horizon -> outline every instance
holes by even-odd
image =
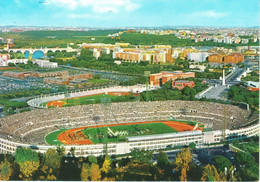
[[[207,28],[214,27],[225,28],[254,28],[259,27],[259,2],[256,0],[251,0],[249,4],[247,0],[231,0],[227,1],[223,0],[187,0],[183,2],[175,0],[99,0],[36,0],[12,0],[8,1],[0,0],[1,4],[0,8],[2,20],[0,24],[0,27],[8,26],[19,27],[77,27],[100,28],[139,28],[182,27],[196,27]]]
[[[48,28],[80,28],[99,29],[107,29],[105,30],[114,29],[178,29],[183,28],[187,29],[192,28],[210,28],[227,29],[231,28],[229,29],[240,28],[238,29],[250,28],[254,29],[255,28],[259,28],[260,26],[260,25],[252,26],[213,26],[209,26],[191,25],[185,25],[173,26],[169,25],[159,26],[132,26],[126,27],[128,26],[116,27],[101,27],[95,26],[97,27],[91,26],[68,26],[70,25],[63,26],[59,26],[41,25],[32,26],[28,25],[24,26],[25,25],[0,25],[0,27],[8,27],[12,28],[27,27]]]

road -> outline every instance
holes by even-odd
[[[229,83],[237,82],[237,78],[242,74],[244,73],[242,72],[245,72],[247,68],[236,68],[235,71],[234,71],[229,75],[227,76],[226,80],[226,84],[231,84]]]
[[[236,84],[240,83],[240,81],[237,81],[237,78],[246,71],[247,68],[251,66],[248,66],[244,68],[236,68],[226,77],[225,81],[225,85],[222,85],[222,81],[220,80],[206,80],[208,84],[212,87],[205,92],[206,93],[201,94],[201,93],[196,95],[196,98],[203,98],[220,100],[224,97],[223,96],[227,97],[227,93],[230,87]]]

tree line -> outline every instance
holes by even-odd
[[[212,159],[213,163],[204,166],[194,164],[193,155],[194,148],[184,147],[178,152],[174,161],[170,161],[167,154],[162,151],[155,155],[153,151],[149,151],[134,149],[126,156],[110,156],[106,155],[97,157],[92,156],[84,157],[75,157],[75,148],[72,147],[70,151],[66,155],[64,147],[58,147],[55,149],[48,149],[46,153],[38,153],[29,148],[17,148],[15,155],[5,154],[0,154],[0,180],[72,180],[77,181],[81,180],[86,181],[133,181],[205,181],[254,181],[259,179],[258,170],[259,172],[258,160],[249,153],[239,152],[235,154],[236,165],[226,157],[219,155],[215,155]],[[254,142],[256,147],[260,145],[257,143],[257,138],[253,138],[250,142]]]

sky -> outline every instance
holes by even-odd
[[[0,0],[0,26],[10,25],[25,26],[69,26],[100,27],[109,28],[116,27],[146,27],[175,26],[199,26],[222,27],[246,27],[259,26],[259,0]]]

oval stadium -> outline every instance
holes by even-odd
[[[242,109],[237,106],[210,102],[192,101],[182,101],[176,100],[172,101],[130,102],[124,102],[105,104],[95,104],[81,105],[69,107],[51,108],[43,108],[35,99],[30,102],[42,108],[5,117],[0,119],[0,153],[14,153],[17,147],[29,147],[39,152],[45,152],[50,148],[55,148],[62,144],[67,152],[74,146],[76,156],[103,155],[107,153],[111,155],[125,154],[136,148],[141,149],[148,150],[169,149],[180,146],[185,146],[194,143],[198,146],[200,145],[218,143],[224,140],[228,141],[258,135],[259,131],[258,115],[247,110]],[[61,95],[46,97],[37,98],[42,103],[62,99]]]

